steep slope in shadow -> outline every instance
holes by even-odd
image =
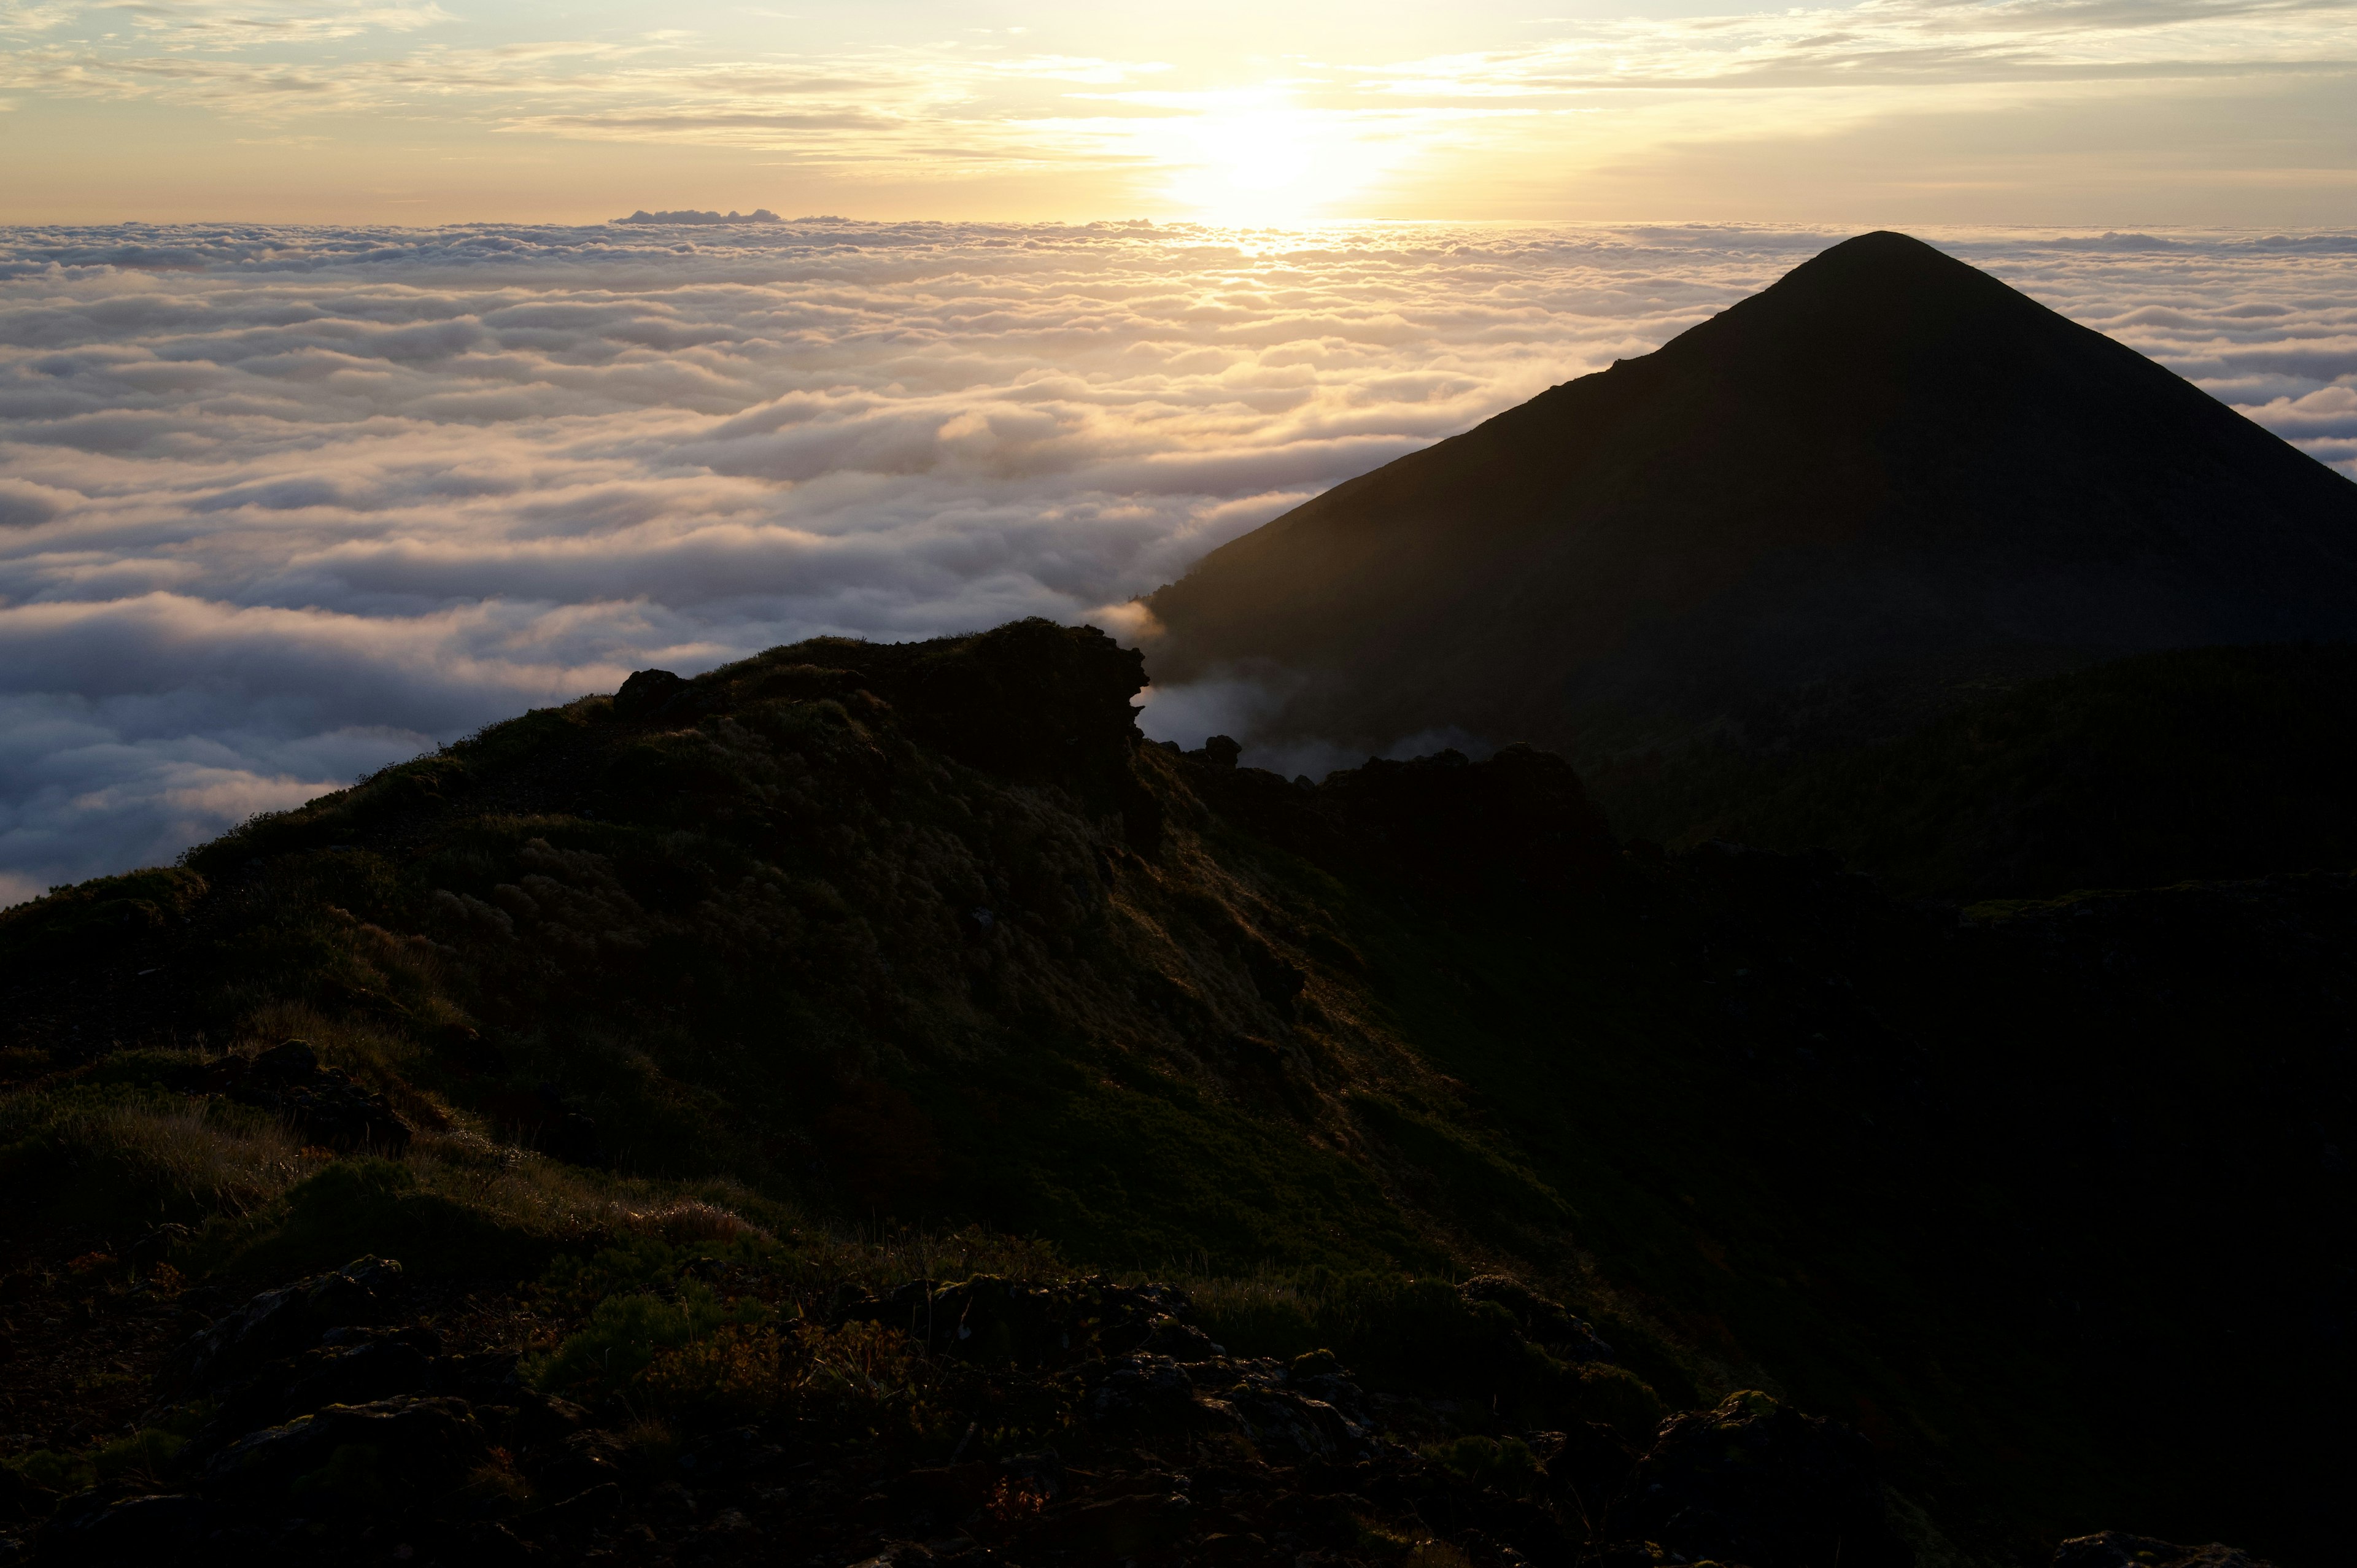
[[[2345,635],[2357,628],[2357,487],[2140,355],[1910,238],[1883,231],[1847,241],[1651,354],[1559,386],[1471,431],[1339,487],[1216,552],[1146,601],[1165,630],[1152,650],[1158,681],[1273,671],[1290,694],[1262,731],[1382,744],[1442,725],[1569,750],[1582,765],[1635,742],[1743,723],[1794,688],[1814,685],[1836,711],[1813,716],[1851,732],[1889,731],[1960,679],[2037,673],[2150,649]]]
[[[2130,887],[2357,866],[2357,824],[2349,812],[2348,780],[2357,770],[2357,647],[2328,644],[2201,649],[2150,654],[2032,682],[1967,703],[1898,738],[1863,746],[1772,757],[1718,743],[1625,757],[1587,779],[1622,832],[1683,848],[1715,838],[1770,849],[1829,848],[1897,896],[1966,900],[2050,897],[2083,888]]]

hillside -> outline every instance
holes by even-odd
[[[1254,679],[1269,699],[1246,740],[1316,737],[1370,752],[1439,728],[1564,751],[1583,767],[1708,735],[1757,749],[1885,737],[1946,705],[1953,690],[2169,648],[2349,637],[2357,625],[2357,487],[2152,361],[1919,242],[1887,231],[1846,241],[1652,353],[1563,384],[1467,432],[1341,485],[1214,552],[1146,601],[1162,629],[1150,647],[1157,682]]]
[[[2351,1388],[2349,1276],[2319,1238],[2346,1234],[2357,881],[2323,875],[2069,899],[1943,923],[1898,907],[1822,855],[1624,853],[1566,763],[1533,750],[1370,765],[1312,786],[1136,738],[1140,660],[1095,632],[1035,623],[899,648],[825,640],[535,713],[191,852],[184,865],[85,885],[1,916],[7,1346],[0,1389],[17,1443],[0,1481],[40,1561],[90,1561],[95,1539],[317,1562],[331,1526],[342,1554],[414,1562],[607,1549],[632,1561],[750,1560],[802,1539],[851,1562],[903,1540],[959,1561],[1103,1561],[1114,1546],[1191,1561],[1652,1562],[1648,1547],[1770,1568],[1842,1561],[2044,1563],[2057,1541],[2105,1528],[2244,1543],[2295,1566],[2334,1555],[2338,1450],[2308,1434]],[[335,1387],[394,1400],[340,1438]],[[366,1254],[399,1259],[401,1273],[317,1274]],[[310,1276],[301,1294],[233,1315],[249,1294]],[[1753,1453],[1762,1493],[1712,1454]]]
[[[1683,847],[1718,838],[1771,849],[1830,848],[1896,896],[1964,900],[2039,897],[2090,887],[2132,887],[2357,866],[2357,827],[2347,809],[2347,781],[2357,768],[2357,650],[2342,644],[2179,650],[2031,682],[1966,703],[1893,740],[1763,756],[1724,742],[1627,757],[1587,780],[1622,832]]]

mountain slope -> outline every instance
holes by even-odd
[[[1719,744],[1628,757],[1587,779],[1623,832],[1684,847],[1715,837],[1770,849],[1828,848],[1899,896],[1967,900],[2049,897],[2087,887],[2125,887],[2357,866],[2357,826],[2348,812],[2347,781],[2357,768],[2357,648],[2329,644],[2204,649],[2149,654],[2032,682],[1971,701],[1901,736],[1867,745],[1769,757]]]
[[[1878,232],[1846,242],[1648,355],[1559,386],[1473,430],[1339,487],[1218,551],[1146,601],[1164,630],[1152,650],[1158,681],[1259,674],[1283,700],[1261,732],[1377,745],[1441,726],[1570,750],[1584,764],[1645,738],[1685,736],[1731,720],[1886,733],[1961,680],[2037,673],[2160,648],[2349,635],[2357,626],[2357,487],[2135,352],[1909,237]]]
[[[2349,1284],[2324,1237],[2352,1223],[2345,1161],[2357,886],[2346,876],[2179,889],[2007,911],[1969,929],[1909,914],[1823,858],[1706,850],[1670,862],[1622,854],[1565,762],[1530,750],[1370,765],[1313,787],[1136,739],[1127,704],[1144,672],[1103,635],[1033,622],[925,645],[799,644],[687,682],[643,671],[619,693],[534,714],[192,852],[186,866],[85,885],[0,918],[7,1001],[0,1155],[15,1201],[0,1227],[16,1278],[145,1254],[198,1279],[269,1283],[372,1250],[525,1316],[548,1257],[634,1232],[741,1235],[747,1215],[818,1251],[821,1225],[978,1224],[1043,1240],[1082,1266],[1191,1271],[1200,1318],[1232,1348],[1290,1356],[1329,1346],[1427,1393],[1450,1363],[1429,1280],[1510,1272],[1590,1321],[1618,1358],[1450,1391],[1449,1439],[1647,1424],[1754,1386],[1857,1425],[1943,1530],[2007,1562],[2104,1525],[2249,1541],[2294,1563],[2328,1560],[2339,1455],[2303,1427],[2351,1391]],[[56,1357],[91,1394],[9,1397],[20,1431],[136,1391],[65,1348]]]

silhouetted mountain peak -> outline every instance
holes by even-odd
[[[1345,484],[1221,549],[1148,601],[1168,634],[1148,657],[1162,682],[1282,667],[1287,693],[1254,739],[1301,734],[1378,746],[1440,725],[1597,754],[1729,724],[1753,726],[1796,693],[1841,687],[1858,724],[1878,725],[1855,693],[1910,710],[1964,682],[2068,669],[2126,652],[2357,632],[2357,488],[2149,360],[1910,236],[1879,231],[1845,242],[1650,354],[1561,385],[1477,428]]]

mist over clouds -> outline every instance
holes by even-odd
[[[897,639],[984,627],[1026,614],[1122,626],[1117,607],[1214,547],[1328,487],[1573,377],[1652,348],[1841,237],[1837,232],[1669,227],[1520,231],[1386,225],[1281,233],[1173,226],[879,225],[805,220],[743,228],[0,230],[0,900],[170,855],[255,811],[280,808],[512,713],[601,689],[651,663],[686,672],[822,632]],[[2357,236],[1932,234],[1950,250],[2166,362],[2321,457],[2357,474]],[[1194,746],[1242,692],[1158,694],[1147,728]]]

